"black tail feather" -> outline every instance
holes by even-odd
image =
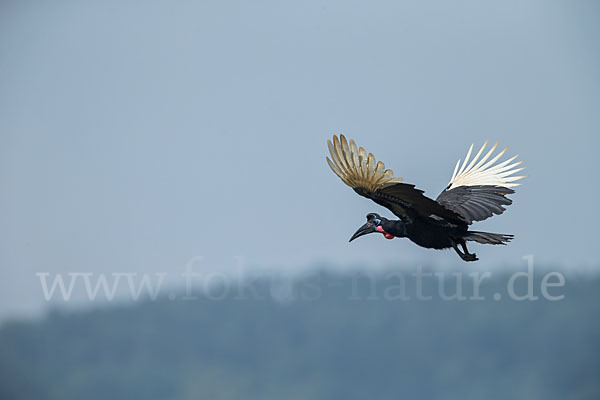
[[[467,241],[473,241],[484,244],[493,244],[495,245],[500,244],[504,245],[508,242],[514,238],[514,235],[506,234],[500,234],[484,232],[472,231],[468,231],[463,239]]]

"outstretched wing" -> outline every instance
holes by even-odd
[[[376,160],[371,153],[367,154],[362,147],[358,148],[352,139],[348,142],[343,134],[339,139],[335,136],[328,143],[331,159],[327,158],[327,162],[335,174],[347,185],[360,195],[366,197],[387,208],[404,221],[409,222],[420,216],[425,217],[436,216],[453,223],[464,225],[465,223],[459,215],[435,201],[425,196],[423,191],[416,189],[413,185],[401,183],[403,179],[399,177],[393,177],[393,170],[385,169],[384,163]]]
[[[461,167],[461,159],[457,163],[448,186],[438,197],[436,201],[445,207],[459,214],[470,224],[474,221],[482,221],[494,215],[499,215],[505,211],[504,207],[509,205],[513,202],[505,196],[515,192],[510,188],[520,185],[515,182],[525,177],[513,175],[525,168],[519,166],[523,161],[513,162],[518,156],[515,156],[497,164],[495,164],[506,151],[508,147],[496,155],[490,161],[486,161],[492,156],[497,146],[498,142],[480,159],[483,152],[487,145],[487,140],[473,159],[469,162],[473,149],[473,144],[469,149],[465,159]]]

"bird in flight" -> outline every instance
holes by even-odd
[[[483,156],[487,140],[472,159],[473,145],[471,145],[463,162],[458,161],[448,185],[435,200],[425,196],[423,191],[410,184],[403,183],[403,178],[393,176],[393,171],[385,168],[384,163],[376,160],[372,154],[365,151],[362,147],[358,148],[355,142],[341,135],[328,141],[331,158],[327,157],[327,162],[334,173],[357,193],[390,210],[400,220],[390,220],[375,213],[370,213],[366,216],[367,222],[352,235],[350,241],[369,233],[380,233],[387,239],[406,237],[418,245],[427,248],[440,249],[453,248],[463,261],[478,261],[477,255],[467,250],[467,242],[472,241],[484,244],[505,244],[512,239],[514,235],[492,233],[468,230],[471,223],[504,213],[506,207],[513,202],[505,196],[515,193],[512,188],[520,184],[515,182],[523,178],[514,174],[524,169],[520,165],[522,161],[513,162],[517,156],[498,162],[507,148],[493,156],[497,143]]]

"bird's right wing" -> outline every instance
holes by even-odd
[[[469,225],[474,221],[480,221],[504,212],[505,207],[513,203],[506,195],[515,193],[512,187],[520,185],[516,182],[525,176],[512,176],[525,168],[517,168],[523,161],[514,162],[516,156],[502,162],[495,164],[506,151],[507,147],[488,161],[497,147],[497,143],[481,158],[482,153],[487,145],[487,140],[473,159],[469,162],[473,149],[472,144],[463,163],[457,162],[454,172],[448,186],[436,199],[438,203],[462,216]]]
[[[358,148],[352,139],[348,142],[343,134],[339,139],[335,136],[328,143],[331,159],[327,158],[327,162],[334,173],[347,185],[360,195],[366,197],[387,208],[404,221],[409,222],[418,216],[427,217],[436,216],[456,224],[466,224],[461,216],[430,198],[426,197],[421,190],[416,189],[414,185],[402,183],[402,178],[393,176],[393,171],[385,168],[384,162],[376,161],[372,153],[367,154],[362,147]]]

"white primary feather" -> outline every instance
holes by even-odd
[[[519,161],[511,164],[516,158],[516,156],[497,164],[495,164],[506,151],[508,147],[503,150],[486,163],[497,147],[497,143],[481,158],[480,158],[488,143],[487,140],[469,163],[469,160],[473,150],[473,145],[471,145],[463,162],[459,159],[455,167],[451,180],[450,179],[448,190],[456,187],[463,186],[489,185],[510,188],[521,184],[514,182],[526,176],[512,176],[517,172],[522,171],[525,167],[517,168],[524,161]]]

